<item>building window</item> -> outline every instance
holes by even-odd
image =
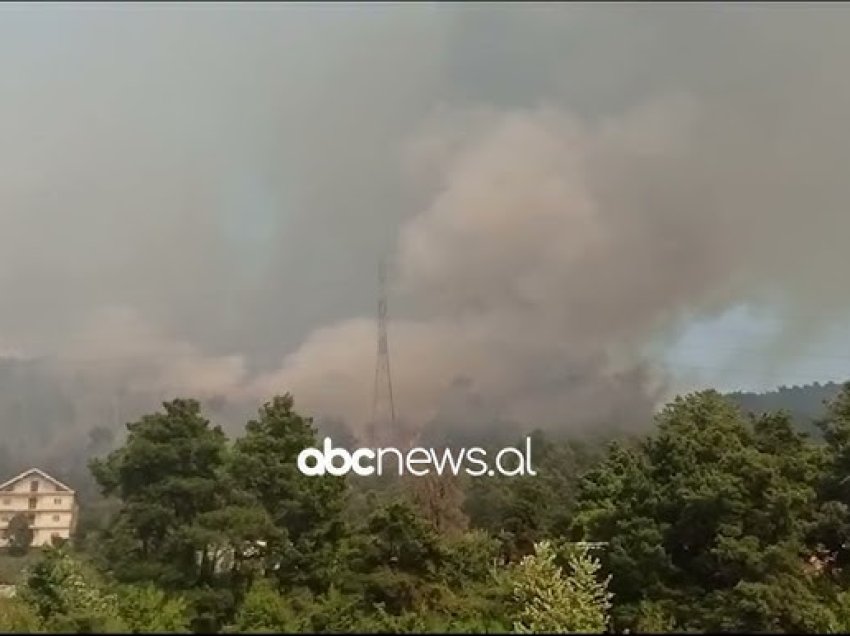
[[[0,531],[0,539],[2,539],[4,540],[8,538],[8,530],[6,529],[4,529]]]
[[[38,480],[34,480],[30,482],[30,491],[33,492],[38,492],[39,487],[39,483]]]
[[[36,514],[34,513],[30,513],[27,515],[29,524],[31,525],[35,524],[36,518]]]
[[[11,519],[10,515],[3,515],[2,517],[2,521],[5,522],[9,522]]]
[[[11,504],[11,499],[7,498],[5,499],[3,499],[3,505],[6,506],[10,506]]]
[[[30,497],[28,501],[28,507],[31,511],[32,510],[36,509],[37,505],[37,498],[33,497]]]
[[[62,503],[62,499],[60,498],[54,498],[54,504],[57,505],[61,505]]]
[[[60,515],[54,515],[53,514],[52,519],[54,522],[59,522],[61,518]]]

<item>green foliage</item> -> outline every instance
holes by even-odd
[[[850,407],[850,382],[844,386],[835,400],[828,405],[827,416],[819,424],[826,442],[824,456],[825,470],[820,483],[820,497],[823,502],[820,511],[819,523],[812,537],[834,557],[833,567],[845,585],[850,583],[847,572],[850,565],[850,487]]]
[[[309,622],[306,631],[321,633],[368,632],[376,631],[374,619],[366,610],[361,598],[354,594],[341,591],[335,587],[331,587],[326,593],[317,598],[309,605],[301,604],[300,609]]]
[[[195,585],[211,576],[212,564],[196,558],[199,550],[206,555],[205,546],[194,541],[198,534],[191,532],[202,515],[220,509],[228,493],[222,487],[221,473],[224,465],[226,439],[220,428],[211,426],[201,415],[198,401],[179,399],[163,404],[164,412],[145,416],[140,420],[127,425],[129,435],[124,446],[110,453],[105,460],[93,460],[90,467],[105,495],[115,495],[121,499],[122,504],[104,541],[112,571],[124,581],[150,580],[167,587],[185,587]]]
[[[178,400],[128,426],[127,442],[91,467],[115,511],[91,527],[83,547],[100,571],[63,550],[49,551],[28,573],[16,599],[5,602],[0,627],[73,631],[197,631],[324,633],[489,632],[716,631],[848,631],[850,623],[850,389],[848,384],[826,411],[822,444],[799,435],[785,412],[745,416],[713,390],[677,398],[659,413],[654,433],[639,440],[622,440],[606,448],[533,436],[535,476],[459,480],[413,483],[391,478],[367,480],[304,476],[295,468],[298,452],[317,443],[313,422],[294,411],[291,395],[273,398],[232,445],[201,416],[197,401]],[[473,529],[464,530],[458,514],[460,501]],[[582,541],[601,542],[593,551]]]
[[[259,419],[248,421],[244,436],[235,441],[228,463],[228,471],[236,487],[258,503],[276,528],[275,541],[280,544],[276,572],[282,584],[293,586],[306,585],[317,591],[325,590],[339,577],[344,565],[337,548],[346,534],[342,516],[346,486],[344,479],[331,476],[313,477],[303,475],[297,468],[296,459],[302,449],[316,445],[315,430],[310,420],[302,417],[293,410],[293,399],[289,394],[276,397],[259,410]]]
[[[605,561],[613,577],[612,588],[619,601],[615,614],[621,626],[633,626],[644,601],[675,601],[675,622],[685,629],[807,629],[813,622],[810,599],[816,594],[812,583],[803,574],[803,556],[808,551],[806,539],[816,522],[817,485],[822,463],[821,454],[793,430],[787,418],[780,414],[749,421],[715,392],[710,391],[676,399],[659,414],[657,433],[635,449],[612,448],[607,459],[583,480],[581,499],[574,526],[577,536],[609,543]],[[775,598],[779,587],[797,589],[796,603],[777,614],[780,607],[751,599]],[[740,604],[749,599],[746,611]]]
[[[672,616],[674,612],[668,603],[655,601],[641,601],[638,605],[636,614],[635,625],[635,631],[638,633],[660,633],[673,632],[677,631],[675,622]]]
[[[501,545],[498,539],[481,530],[472,530],[455,537],[451,537],[444,542],[442,553],[442,565],[441,572],[448,582],[452,584],[462,585],[470,582],[487,580],[494,568],[502,562]]]
[[[279,594],[275,585],[271,581],[261,580],[256,583],[247,594],[241,608],[238,613],[232,631],[253,633],[292,632],[302,631],[305,626],[303,615],[296,611],[292,604]]]
[[[399,614],[416,606],[428,588],[436,579],[443,557],[439,537],[430,524],[417,513],[413,504],[402,501],[394,501],[376,509],[366,522],[355,546],[351,567],[366,605],[380,604],[393,614]]]
[[[28,568],[30,568],[42,558],[42,551],[34,548],[23,555],[10,554],[8,550],[0,550],[0,585],[13,585],[21,583],[25,575]]]
[[[27,604],[18,598],[0,598],[0,633],[34,633],[43,631],[42,621],[35,611]]]
[[[595,447],[576,441],[557,444],[538,431],[531,435],[532,465],[538,474],[513,477],[498,476],[491,478],[470,480],[468,496],[465,503],[465,509],[473,525],[488,530],[492,533],[508,533],[515,538],[519,550],[525,553],[532,551],[534,541],[543,536],[564,533],[575,505],[579,476],[599,458]]]
[[[25,513],[16,513],[10,520],[8,524],[8,530],[9,552],[14,556],[21,556],[26,554],[32,544],[34,533],[30,526],[29,521]]]
[[[118,614],[128,630],[134,633],[179,632],[187,632],[189,623],[187,614],[188,608],[186,601],[182,597],[169,595],[150,584],[137,586],[133,585],[124,585],[119,587],[117,591],[118,605]]]
[[[607,589],[608,579],[598,580],[598,574],[601,566],[598,561],[589,555],[586,547],[578,546],[568,558],[570,572],[566,577],[556,562],[557,554],[549,542],[544,541],[535,545],[535,554],[526,556],[514,569],[513,578],[513,600],[518,609],[514,627],[515,631],[522,633],[549,632],[559,633],[572,632],[604,632],[607,626],[612,595]]]
[[[424,476],[405,480],[407,497],[411,500],[419,512],[431,525],[440,534],[448,537],[460,533],[468,527],[468,519],[462,509],[464,494],[462,483],[462,478],[450,474],[438,475],[434,473],[430,473]]]
[[[387,566],[394,570],[423,575],[434,573],[442,556],[437,534],[423,518],[419,516],[410,504],[402,501],[396,501],[375,511],[368,520],[365,531],[370,540],[363,548],[363,561],[366,566]]]
[[[15,599],[16,621],[40,625],[49,630],[72,632],[99,632],[120,631],[141,632],[174,632],[187,631],[186,603],[178,597],[170,597],[150,584],[142,586],[112,586],[88,566],[62,550],[47,550],[42,560],[34,566],[19,589]]]
[[[46,629],[56,631],[77,632],[123,631],[126,626],[118,616],[118,596],[103,589],[96,574],[89,568],[62,550],[46,550],[44,559],[34,566],[23,585],[19,586],[17,597],[39,617]]]

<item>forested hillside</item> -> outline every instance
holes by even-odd
[[[798,433],[786,413],[768,413],[751,419],[713,390],[678,397],[660,411],[650,434],[609,444],[531,436],[537,474],[514,477],[306,477],[295,468],[299,450],[316,444],[315,426],[297,412],[291,396],[276,397],[232,440],[207,420],[196,400],[175,400],[128,426],[126,442],[91,462],[91,472],[105,499],[88,510],[72,543],[47,549],[21,577],[16,598],[0,600],[0,631],[204,631],[402,632],[725,631],[823,632],[850,630],[850,549],[850,491],[845,480],[850,466],[850,384],[846,385],[824,411],[821,440],[813,441]]]
[[[735,392],[727,394],[728,398],[746,412],[761,413],[783,410],[788,412],[793,423],[801,430],[813,434],[819,434],[816,422],[826,414],[826,403],[834,399],[840,393],[841,385],[833,382],[821,383],[816,382],[811,384],[799,386],[782,386],[774,390],[761,393],[749,392]]]

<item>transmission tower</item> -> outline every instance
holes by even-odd
[[[387,330],[386,268],[385,263],[382,259],[378,266],[377,342],[377,355],[374,380],[372,415],[368,433],[368,441],[370,445],[376,445],[387,440],[391,435],[395,433],[396,417],[392,385]]]

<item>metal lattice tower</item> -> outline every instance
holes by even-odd
[[[378,266],[377,346],[377,355],[374,381],[372,415],[369,430],[369,443],[374,445],[386,440],[395,433],[396,423],[396,417],[392,385],[387,329],[386,269],[385,262],[381,260]]]

